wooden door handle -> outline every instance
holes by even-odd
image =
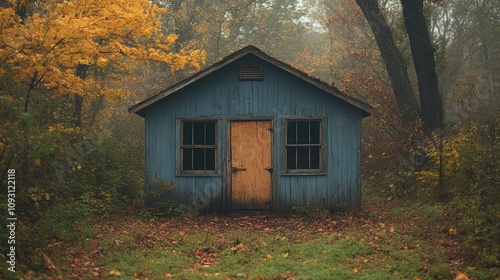
[[[240,171],[244,171],[248,170],[246,168],[232,167],[232,173],[234,174]]]

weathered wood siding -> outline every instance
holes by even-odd
[[[189,85],[148,107],[145,111],[147,176],[148,180],[159,179],[169,182],[173,181],[179,183],[180,188],[173,191],[170,198],[180,202],[194,201],[198,207],[210,211],[226,211],[228,192],[225,165],[225,160],[228,155],[226,139],[227,127],[232,119],[269,119],[273,121],[274,128],[273,143],[273,209],[278,212],[289,212],[295,207],[311,206],[328,208],[345,207],[356,210],[360,208],[360,162],[361,110],[333,96],[281,69],[254,56],[249,55]],[[317,175],[289,175],[284,173],[284,127],[286,118],[299,116],[323,118],[327,156],[325,173]],[[217,160],[221,170],[216,176],[179,176],[176,171],[178,159],[179,126],[181,117],[210,117],[220,120],[218,129],[219,151]],[[239,64],[261,63],[263,68],[263,81],[239,81],[238,74]]]

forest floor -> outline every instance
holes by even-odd
[[[362,212],[355,215],[345,214],[328,215],[321,213],[288,217],[270,215],[240,216],[209,215],[168,219],[146,219],[136,216],[121,216],[104,219],[93,226],[93,237],[81,242],[54,242],[44,249],[45,272],[29,272],[22,278],[81,279],[109,279],[119,277],[123,279],[453,279],[459,270],[473,279],[497,279],[500,269],[483,269],[471,267],[463,257],[456,232],[452,226],[446,223],[440,205],[416,204],[365,198]]]

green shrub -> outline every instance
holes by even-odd
[[[95,198],[98,198],[107,203],[129,203],[132,201],[143,197],[144,191],[142,169],[138,168],[136,161],[141,161],[141,159],[135,159],[130,157],[131,154],[130,147],[125,140],[115,139],[111,133],[100,133],[102,134],[90,136],[88,150],[81,159],[71,175],[65,179],[75,182],[79,182],[79,196],[84,195],[88,195]]]
[[[498,222],[500,215],[500,194],[497,189],[500,184],[500,163],[496,156],[500,151],[500,127],[486,125],[472,124],[468,127],[463,127],[447,140],[445,150],[444,164],[445,178],[447,189],[452,199],[446,206],[447,212],[451,221],[454,221],[455,226],[470,260],[487,267],[500,266],[500,226]]]
[[[156,179],[151,182],[152,186],[153,184],[152,190],[149,194],[153,200],[153,204],[151,208],[147,209],[147,216],[151,215],[161,217],[171,217],[180,216],[182,213],[181,209],[178,206],[172,199],[168,199],[168,195],[172,192],[173,189],[179,188],[178,184],[174,182],[166,182],[160,179]]]
[[[476,262],[486,267],[496,267],[500,266],[500,226],[498,223],[498,210],[488,209],[491,207],[484,207],[478,204],[479,201],[470,197],[456,197],[446,206],[450,217],[456,221],[457,231],[461,238],[464,251],[469,253],[468,257],[471,261]]]
[[[63,241],[78,240],[85,244],[87,238],[93,235],[91,224],[92,217],[91,206],[83,201],[79,200],[69,200],[62,203],[58,203],[43,214],[43,217],[38,227],[38,234],[43,237],[44,241],[54,240]]]

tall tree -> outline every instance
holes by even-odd
[[[388,72],[398,104],[403,111],[403,119],[407,119],[414,120],[414,113],[418,112],[423,124],[423,130],[428,136],[435,130],[443,128],[443,118],[444,113],[442,100],[439,92],[435,61],[431,38],[428,30],[427,23],[424,16],[423,0],[401,0],[405,25],[410,41],[410,45],[413,59],[418,80],[418,87],[420,99],[420,109],[417,102],[408,77],[406,65],[397,46],[394,43],[392,32],[387,23],[386,19],[382,13],[377,0],[356,0],[370,26],[375,37]]]
[[[385,17],[382,12],[376,0],[355,0],[361,9],[371,28],[374,35],[382,57],[385,63],[386,67],[398,105],[402,113],[402,120],[406,123],[417,122],[420,111],[417,100],[409,79],[406,63],[400,51],[396,45],[390,28]]]
[[[436,72],[436,67],[434,55],[435,51],[432,44],[423,10],[423,0],[402,0],[404,20],[410,43],[412,54],[414,64],[418,80],[418,85],[421,108],[421,116],[425,133],[429,134],[436,130],[443,128],[443,114],[444,116],[443,105],[438,86],[438,78]]]
[[[464,121],[470,122],[470,118],[477,110],[482,116],[489,115],[490,116],[482,120],[494,120],[499,102],[498,93],[498,86],[500,82],[500,67],[498,63],[500,56],[500,19],[498,15],[500,11],[500,6],[496,0],[481,0],[475,1],[451,0],[446,3],[440,16],[446,19],[447,26],[442,24],[437,27],[447,27],[447,41],[446,56],[447,70],[439,80],[441,93],[446,100],[445,108],[447,113],[454,120],[459,122]]]
[[[35,178],[40,169],[65,172],[68,165],[76,166],[74,160],[78,153],[71,149],[78,147],[85,128],[89,128],[98,108],[96,101],[115,103],[128,95],[136,66],[148,63],[165,65],[168,71],[176,71],[185,67],[199,68],[204,61],[205,53],[199,50],[184,48],[172,49],[178,36],[165,31],[160,21],[166,10],[153,5],[148,0],[127,0],[121,1],[97,0],[46,1],[11,0],[0,2],[0,171],[22,165],[27,182]],[[102,113],[111,114],[112,106],[108,106]],[[42,160],[49,161],[55,165],[41,165]],[[70,156],[55,156],[60,152]],[[24,184],[27,196],[28,184]]]
[[[9,2],[12,6],[0,8],[0,64],[10,71],[0,71],[0,78],[7,75],[17,83],[28,86],[25,96],[25,112],[27,112],[31,92],[36,89],[44,89],[54,98],[62,96],[75,95],[73,116],[77,119],[75,124],[80,125],[81,109],[84,98],[98,98],[102,96],[108,99],[114,99],[123,95],[123,89],[107,87],[98,82],[99,77],[92,73],[102,73],[104,69],[111,69],[116,73],[128,73],[134,65],[131,61],[152,61],[165,64],[173,71],[189,66],[199,68],[205,57],[204,52],[198,50],[176,49],[172,48],[178,36],[164,32],[159,17],[167,11],[151,4],[146,0],[133,1],[85,0],[78,0],[62,2],[54,1],[39,3],[18,0]],[[18,15],[19,5],[26,5],[25,19]]]

